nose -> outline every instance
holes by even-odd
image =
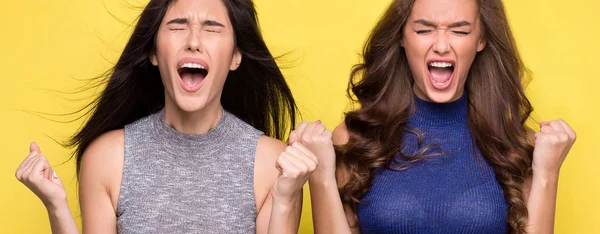
[[[437,30],[437,38],[433,47],[434,52],[438,53],[439,54],[444,54],[449,52],[450,50],[450,46],[447,39],[447,31],[445,30]]]
[[[191,52],[202,52],[202,50],[203,50],[201,41],[200,34],[197,29],[190,29],[190,33],[189,33],[187,42],[187,46],[186,50],[190,51]]]

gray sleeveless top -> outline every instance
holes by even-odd
[[[117,210],[117,223],[118,233],[255,233],[256,207],[254,196],[254,161],[258,138],[262,133],[233,115],[225,111],[215,128],[204,134],[198,135],[186,135],[178,132],[164,122],[163,110],[125,126],[125,142],[124,165]]]

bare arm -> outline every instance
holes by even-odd
[[[269,234],[284,233],[294,234],[298,233],[299,226],[301,215],[302,207],[302,203],[303,195],[301,189],[298,195],[289,200],[285,200],[277,201],[271,195],[271,199],[273,200],[271,209],[270,216],[268,231]]]
[[[334,233],[347,234],[349,233],[356,234],[360,233],[356,225],[356,215],[350,210],[352,209],[343,206],[335,179],[328,179],[319,181],[309,182],[311,196],[311,200],[313,220],[314,230],[316,234]]]
[[[535,173],[527,186],[530,186],[524,190],[529,192],[526,193],[527,199],[527,208],[529,213],[528,222],[527,233],[535,234],[548,233],[554,233],[554,227],[555,209],[558,184],[558,175],[541,175]]]
[[[537,133],[530,131],[530,138],[531,142],[534,146],[533,159],[533,175],[524,188],[527,203],[527,207],[529,215],[528,219],[527,232],[537,234],[549,234],[554,233],[554,229],[555,211],[559,176],[560,168],[570,149],[575,141],[576,137],[575,133],[565,121],[561,120],[555,120],[541,123],[541,131]]]
[[[348,208],[344,208],[340,197],[338,188],[344,185],[347,178],[347,172],[344,166],[339,165],[335,166],[335,154],[332,147],[329,153],[323,152],[322,155],[317,155],[323,168],[318,168],[309,181],[314,228],[316,234],[327,233],[349,234],[350,233],[355,234],[360,233],[356,225],[356,215]],[[332,145],[345,145],[348,141],[348,134],[345,126],[342,122],[332,133]]]
[[[47,209],[50,222],[51,228],[53,234],[79,234],[79,231],[74,219],[69,208],[68,204],[64,203],[66,205],[52,209]]]
[[[116,130],[104,134],[94,141],[86,150],[81,161],[79,194],[82,217],[83,232],[87,234],[102,233],[117,233],[116,216],[116,208],[123,168],[124,150],[124,130]]]
[[[41,152],[39,146],[35,143],[31,143],[30,148],[30,154],[24,160],[17,169],[15,174],[16,178],[30,189],[43,203],[47,210],[51,226],[52,233],[57,234],[78,234],[79,232],[68,205],[66,194],[62,181],[54,172],[45,156]]]
[[[301,168],[305,165],[302,161],[308,162],[299,149],[293,150],[291,146],[287,146],[283,143],[275,139],[264,136],[259,139],[257,149],[255,167],[255,199],[257,202],[257,209],[258,213],[257,222],[257,233],[262,234],[297,233],[298,231],[302,207],[302,187],[312,171],[309,167]],[[295,185],[284,191],[276,190],[286,184],[286,181],[298,181]],[[288,161],[282,162],[287,164],[283,164],[279,161],[284,154],[297,160],[292,162]],[[284,178],[284,176],[290,176],[292,180]],[[293,167],[296,170],[288,170]],[[283,152],[292,152],[287,154]],[[279,171],[276,165],[280,167]],[[286,191],[292,191],[288,194]]]

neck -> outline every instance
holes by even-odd
[[[413,93],[420,99],[427,102],[436,103],[447,103],[456,101],[462,97],[465,91],[464,87],[461,88],[459,87],[450,99],[446,101],[436,101],[429,98],[427,94],[423,92],[418,88],[416,84],[414,84],[412,90],[413,88]]]
[[[180,108],[174,103],[165,103],[164,114],[165,122],[180,133],[191,135],[192,134],[197,135],[206,133],[212,129],[217,125],[223,114],[223,108],[219,103],[213,104],[192,112],[185,111]]]
[[[467,123],[468,113],[468,107],[469,107],[467,94],[463,93],[457,100],[446,103],[439,103],[429,102],[420,98],[415,93],[414,98],[416,111],[412,117],[413,123],[423,127],[442,127],[456,125],[463,125]]]

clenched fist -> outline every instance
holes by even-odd
[[[41,152],[38,145],[35,143],[31,143],[30,148],[30,153],[24,160],[17,169],[15,175],[17,179],[29,188],[32,192],[38,196],[47,208],[51,208],[66,204],[66,192],[62,182],[60,179],[52,169],[48,160]]]
[[[535,133],[535,141],[533,155],[533,162],[532,166],[534,173],[554,174],[558,175],[560,168],[576,139],[576,133],[564,120],[560,119],[547,122],[540,122],[540,132]]]

